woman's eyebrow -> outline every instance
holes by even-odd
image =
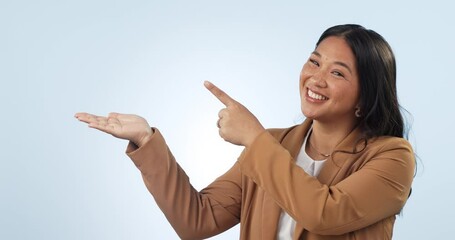
[[[315,51],[312,52],[312,54],[317,56],[320,57],[321,57],[321,54],[315,50]]]
[[[337,61],[333,63],[344,67],[352,74],[352,72],[350,68],[346,63],[338,61]]]
[[[339,65],[345,68],[352,74],[352,70],[350,68],[346,63],[339,61],[335,61],[334,64]],[[316,50],[312,52],[312,54],[318,56],[318,57],[322,57],[322,55],[318,52]]]

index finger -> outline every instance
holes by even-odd
[[[83,112],[79,112],[75,114],[75,118],[76,118],[80,121],[88,123],[98,121],[96,120],[100,119],[105,117],[95,115],[93,114]]]
[[[218,99],[226,106],[228,106],[237,103],[236,101],[227,94],[212,83],[208,81],[205,81],[204,84],[205,87]]]

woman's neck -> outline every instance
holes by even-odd
[[[355,123],[342,125],[338,124],[329,124],[314,120],[312,128],[312,132],[307,141],[309,144],[306,145],[307,153],[314,159],[323,159],[327,158],[327,155],[331,155],[335,148],[352,130],[355,126]]]

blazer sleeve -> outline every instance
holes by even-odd
[[[198,239],[210,237],[226,230],[237,224],[240,217],[241,187],[241,180],[240,171],[237,163],[227,172],[212,183],[207,187],[199,192],[193,188],[186,174],[176,161],[167,146],[164,139],[158,130],[154,128],[154,133],[152,137],[145,145],[140,148],[130,142],[127,148],[126,152],[140,171],[146,186],[160,208],[181,239]]]
[[[318,179],[307,174],[295,164],[289,152],[268,132],[264,132],[256,138],[254,143],[243,152],[239,159],[240,168],[243,174],[248,177],[274,198],[278,205],[282,208],[300,224],[309,231],[321,235],[339,235],[363,228],[390,216],[397,214],[403,207],[408,197],[414,173],[414,155],[408,142],[403,139],[396,138],[383,144],[360,169],[334,185],[330,186],[320,183]]]

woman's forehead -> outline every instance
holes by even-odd
[[[322,60],[338,64],[348,68],[351,72],[355,70],[356,61],[355,56],[351,48],[348,44],[343,38],[339,37],[328,37],[320,42],[320,43],[313,52],[313,54],[321,58]]]

